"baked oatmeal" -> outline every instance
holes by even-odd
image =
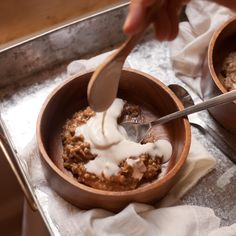
[[[221,74],[224,76],[221,79],[221,81],[224,86],[228,91],[235,90],[236,90],[236,52],[231,52],[225,59],[223,63]]]
[[[129,140],[126,147],[122,149],[122,146],[117,146],[117,140],[113,139],[116,134],[113,132],[109,139],[110,144],[106,145],[110,148],[107,154],[104,150],[104,146],[101,147],[101,143],[96,143],[96,139],[93,145],[97,145],[98,149],[93,149],[90,142],[84,138],[86,133],[81,128],[88,124],[90,119],[95,119],[96,113],[89,107],[74,114],[72,118],[67,121],[63,128],[62,136],[63,152],[64,167],[73,174],[74,177],[81,183],[94,188],[103,190],[118,191],[131,190],[136,188],[142,184],[150,182],[158,178],[158,176],[161,172],[161,165],[163,161],[163,156],[160,151],[151,152],[151,143],[141,145],[133,142],[132,144]],[[144,118],[141,107],[136,105],[123,102],[121,115],[117,113],[116,125],[123,121],[127,121],[142,122]],[[117,151],[121,155],[129,155],[125,158],[119,160],[119,154],[117,157]],[[143,147],[147,146],[144,152],[138,150],[139,146]],[[109,155],[101,162],[106,154]],[[115,159],[111,162],[107,162],[113,158]],[[98,128],[96,124],[93,128],[94,129]],[[136,145],[132,150],[131,145]],[[98,138],[98,142],[100,142],[99,136],[94,138]],[[110,120],[108,121],[111,123],[114,121]],[[131,156],[128,153],[134,153]],[[152,140],[153,144],[156,140]],[[123,133],[122,129],[120,132]]]

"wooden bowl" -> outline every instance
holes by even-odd
[[[138,188],[134,190],[117,192],[113,191],[105,191],[92,188],[77,182],[63,167],[62,158],[62,145],[60,135],[62,131],[62,127],[67,119],[71,117],[75,112],[88,106],[86,93],[87,85],[92,74],[92,71],[69,79],[60,86],[48,97],[43,106],[39,115],[37,125],[37,138],[38,146],[42,162],[46,177],[51,187],[62,197],[66,200],[82,209],[101,208],[116,212],[122,209],[131,202],[149,203],[153,203],[165,196],[170,189],[176,182],[180,171],[188,155],[191,140],[190,135],[190,125],[186,118],[175,120],[164,126],[160,127],[158,136],[162,137],[166,137],[171,141],[173,148],[173,153],[168,165],[168,172],[162,179],[154,181]],[[181,103],[170,89],[154,78],[146,74],[130,69],[123,70],[119,88],[118,96],[131,102],[147,107],[159,116],[183,109],[183,107]],[[104,96],[106,95],[106,91],[104,91]]]
[[[207,57],[204,64],[204,69],[203,76],[201,82],[201,88],[204,99],[208,99],[210,98],[227,92],[226,88],[223,85],[220,80],[222,76],[221,72],[222,64],[225,58],[229,53],[229,52],[236,51],[236,17],[233,17],[217,29],[213,35],[209,45],[208,50]],[[214,118],[223,126],[229,131],[236,135],[236,101],[209,109],[209,111]]]

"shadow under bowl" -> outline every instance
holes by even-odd
[[[80,183],[63,167],[62,153],[63,151],[61,136],[62,128],[67,119],[71,118],[74,113],[88,106],[87,97],[87,86],[90,78],[93,72],[90,72],[74,77],[66,81],[49,95],[44,104],[39,115],[37,125],[37,139],[41,160],[46,177],[51,187],[62,197],[66,200],[82,209],[101,208],[115,212],[119,211],[132,202],[149,203],[153,203],[165,196],[178,179],[180,171],[183,166],[188,154],[191,140],[190,131],[190,126],[187,118],[177,119],[161,127],[160,131],[156,136],[168,138],[172,144],[173,149],[173,153],[168,165],[167,174],[163,177],[152,182],[139,187],[137,189],[128,191],[106,191],[93,188]],[[142,106],[152,111],[155,115],[162,116],[175,111],[183,109],[182,104],[170,89],[159,81],[149,75],[130,69],[124,69],[122,73],[119,86],[118,97]],[[106,90],[103,95],[106,96]]]

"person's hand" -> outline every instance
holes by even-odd
[[[184,5],[188,3],[191,0],[131,0],[128,16],[127,17],[123,29],[126,34],[131,35],[135,34],[142,30],[147,14],[148,9],[152,7],[159,1],[159,5],[160,7],[155,10],[153,20],[154,25],[157,39],[162,40],[160,41],[167,40],[173,40],[177,36],[178,32],[179,19],[179,15]]]

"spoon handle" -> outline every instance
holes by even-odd
[[[126,59],[129,54],[133,49],[136,45],[142,36],[144,32],[143,31],[131,36],[129,36],[129,37],[120,47],[117,51],[117,52],[113,59],[119,60],[119,61],[123,63]]]
[[[155,121],[151,122],[152,127],[153,125],[162,124],[170,121],[174,119],[180,118],[190,114],[204,110],[215,106],[224,104],[232,101],[236,99],[236,90],[233,91],[229,92],[228,92],[224,94],[217,96],[201,103],[191,106],[181,111],[178,111],[165,116]]]

